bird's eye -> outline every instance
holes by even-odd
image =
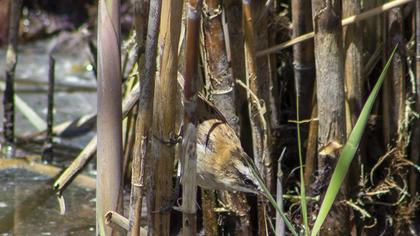
[[[245,178],[247,179],[243,179],[245,180],[243,181],[245,185],[250,186],[255,186],[254,182],[252,180]]]

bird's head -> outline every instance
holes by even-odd
[[[203,122],[198,126],[197,137],[198,175],[200,176],[199,183],[201,187],[213,189],[234,191],[247,192],[259,194],[263,193],[262,188],[257,178],[258,172],[250,157],[244,152],[239,139],[234,130],[224,122],[216,119],[211,119]]]
[[[231,151],[231,166],[227,168],[231,174],[229,176],[235,180],[232,183],[232,189],[243,192],[248,192],[258,194],[264,194],[260,183],[257,178],[258,172],[257,168],[255,166],[248,155],[241,149],[238,148]]]

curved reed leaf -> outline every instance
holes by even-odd
[[[398,45],[396,45],[381,74],[365,104],[355,125],[342,151],[333,174],[324,199],[311,233],[311,236],[317,235],[326,217],[332,206],[341,185],[347,173],[352,160],[356,152],[369,117],[371,111],[373,106],[391,62],[398,47]]]

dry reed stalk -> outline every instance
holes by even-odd
[[[394,0],[396,1],[389,2],[365,12],[360,14],[361,15],[356,15],[346,18],[342,20],[342,26],[346,26],[352,24],[362,21],[374,16],[381,14],[390,10],[394,8],[399,7],[415,0]],[[314,32],[310,32],[305,34],[288,41],[257,52],[256,56],[258,57],[273,53],[279,50],[281,50],[299,43],[309,39],[314,38]]]
[[[316,170],[317,154],[317,148],[318,126],[318,121],[316,120],[318,115],[318,109],[316,101],[316,88],[315,86],[313,95],[312,104],[311,121],[310,121],[308,134],[306,151],[305,158],[305,166],[304,173],[305,185],[305,189],[307,189],[309,193],[312,192],[310,188],[314,180],[314,174]]]
[[[416,83],[415,106],[415,112],[420,115],[420,1],[418,0],[416,2],[416,11],[415,15],[416,19],[415,23],[416,27],[416,73]],[[420,119],[418,116],[413,123],[413,130],[411,148],[411,161],[414,163],[419,163],[420,151]],[[418,188],[418,183],[417,179],[418,175],[417,170],[412,169],[410,173],[410,186],[412,197],[414,198]]]
[[[260,101],[259,99],[262,94],[269,92],[261,90],[261,84],[259,80],[257,80],[257,63],[255,54],[256,46],[253,22],[253,17],[251,9],[251,0],[242,0],[243,18],[243,23],[245,39],[245,55],[247,76],[246,77],[247,81],[246,86],[248,86],[254,97],[251,97],[251,93],[248,93],[248,102],[249,116],[251,127],[252,140],[253,156],[257,167],[265,182],[270,185],[269,191],[272,191],[272,177],[265,167],[271,167],[272,165],[269,153],[268,138],[268,126],[264,116],[265,116],[266,109],[261,107]],[[258,218],[259,234],[264,234],[266,226],[264,209],[265,207],[260,196],[259,198]],[[253,98],[257,95],[258,99]]]
[[[57,193],[62,193],[65,189],[71,182],[73,178],[87,163],[93,156],[97,149],[97,136],[94,136],[89,142],[82,151],[64,171],[57,179],[54,184],[54,188]],[[137,86],[132,89],[127,97],[122,104],[122,116],[126,117],[129,112],[133,107],[139,98],[139,94],[140,90],[138,86]],[[96,116],[92,117],[95,118]]]
[[[139,110],[137,116],[136,129],[136,133],[132,166],[132,183],[130,203],[130,214],[129,212],[130,228],[129,233],[134,236],[138,236],[140,233],[140,227],[142,200],[145,183],[144,173],[147,165],[150,169],[150,157],[146,160],[146,155],[150,154],[148,147],[150,148],[150,127],[152,126],[153,104],[155,81],[156,61],[157,49],[158,35],[160,23],[161,0],[154,0],[149,3],[150,9],[148,10],[149,14],[147,24],[147,35],[145,44],[144,67],[143,71],[141,71],[141,85],[139,99]],[[139,35],[138,41],[142,41],[142,35]],[[138,31],[142,31],[140,28]]]
[[[52,129],[52,131],[56,137],[73,137],[85,134],[87,131],[92,130],[96,123],[96,114],[87,114],[89,115],[84,115],[80,117],[73,120],[68,120],[56,125]],[[43,130],[41,131],[37,131],[33,133],[28,134],[22,137],[19,137],[23,140],[41,139],[46,136],[48,130]],[[56,92],[61,91],[56,89],[55,89]]]
[[[108,225],[113,228],[119,227],[121,229],[128,231],[129,226],[129,222],[128,219],[116,212],[112,211],[108,211],[105,215],[105,224]]]
[[[132,0],[133,12],[132,14],[134,18],[134,27],[136,34],[136,40],[139,54],[145,53],[144,52],[147,33],[148,24],[149,10],[149,0]]]
[[[325,3],[323,0],[312,0],[312,12],[314,20],[315,38],[314,38],[317,84],[318,124],[318,147],[321,148],[332,142],[345,143],[346,139],[345,109],[344,78],[344,54],[343,49],[342,26],[340,22],[342,9],[341,8],[341,1],[334,1]],[[340,203],[340,199],[346,199],[347,184],[343,183],[337,198],[338,198],[331,210],[325,222],[326,227],[322,229],[322,235],[339,235],[349,233],[349,210],[345,204]],[[338,151],[326,154],[318,153],[318,173],[317,180],[313,189],[318,189],[320,195],[324,194],[333,169],[338,158]]]
[[[278,160],[278,163],[277,168],[278,166],[277,175],[276,198],[276,202],[278,205],[280,209],[284,210],[283,197],[283,184],[282,186],[283,178],[283,174],[281,166],[282,166],[281,162],[284,155],[286,149],[284,148]],[[277,211],[276,213],[275,230],[275,234],[278,235],[285,235],[285,223],[283,219]]]
[[[217,25],[219,20],[221,21],[227,60],[231,69],[230,73],[233,78],[245,81],[246,76],[244,48],[244,44],[242,8],[242,2],[230,0],[228,1],[222,1],[224,6],[212,7],[221,13],[217,18],[211,21]],[[246,127],[249,122],[249,118],[247,108],[246,90],[243,89],[237,86],[233,86],[234,101],[235,113],[238,114],[239,121],[231,122],[232,127],[237,131],[243,145],[251,154],[252,150],[250,133],[247,133]],[[224,192],[219,195],[225,205],[240,217],[240,224],[236,224],[236,234],[247,234],[251,228],[249,221],[250,217],[249,214],[250,207],[244,194],[231,194]],[[230,221],[239,222],[231,217],[227,217],[221,227],[229,231],[233,228],[228,225]],[[229,110],[229,106],[227,106],[229,113],[225,114],[232,121],[234,117],[232,111]],[[228,86],[223,86],[225,91],[229,90]],[[226,94],[225,96],[230,96],[230,94]],[[239,127],[243,127],[243,129],[239,129]]]
[[[356,122],[364,103],[364,86],[363,67],[364,63],[363,58],[363,36],[359,33],[363,30],[361,24],[353,24],[344,29],[344,33],[343,37],[344,41],[345,59],[344,69],[346,98],[346,124],[347,136],[349,135]],[[353,161],[349,171],[349,193],[354,193],[359,192],[360,169],[362,165],[364,145],[362,142],[357,153],[354,161]],[[361,2],[358,0],[343,0],[343,17],[360,14],[361,10]],[[352,231],[357,229],[361,222],[356,218],[352,223],[351,227],[353,227]]]
[[[52,162],[53,158],[53,119],[54,97],[55,69],[55,60],[52,55],[49,55],[49,66],[48,77],[49,83],[48,87],[47,104],[47,123],[46,142],[44,146],[43,155],[43,160],[48,162]]]
[[[217,207],[216,202],[217,204],[216,192],[212,190],[208,190],[202,189],[201,193],[202,195],[202,199],[203,219],[203,229],[205,233],[205,235],[213,236],[217,236],[218,234],[218,222],[217,213],[213,210]]]
[[[245,68],[244,41],[244,37],[242,27],[242,5],[241,1],[231,0],[229,1],[223,1],[224,7],[224,11],[226,18],[226,22],[223,23],[224,32],[227,57],[228,62],[231,64],[233,77],[241,80],[245,82],[246,75]],[[235,97],[236,108],[237,114],[241,114],[239,122],[243,123],[246,118],[241,117],[242,113],[243,107],[247,108],[246,95],[244,90],[240,88],[239,89],[235,87],[236,91],[235,92],[236,96]],[[242,140],[244,135],[241,135]]]
[[[14,89],[15,71],[18,59],[17,54],[17,50],[19,30],[19,23],[21,12],[22,4],[22,0],[13,0],[10,4],[9,33],[8,31],[8,45],[6,55],[6,64],[5,87],[3,101],[4,116],[3,121],[4,136],[6,141],[11,144],[14,143],[14,118],[15,114],[14,103]]]
[[[110,211],[106,213],[105,218],[106,221],[104,222],[108,225],[109,225],[114,228],[118,227],[118,228],[123,230],[126,232],[128,231],[129,227],[129,220],[125,217],[117,213],[117,212]],[[145,236],[147,235],[147,231],[145,228],[141,227],[139,231],[139,236]]]
[[[256,83],[257,89],[250,87],[253,91],[264,104],[262,112],[264,113],[264,120],[266,121],[264,150],[265,154],[261,171],[266,185],[270,192],[275,192],[276,184],[276,171],[274,168],[274,161],[279,157],[274,155],[273,150],[275,146],[273,142],[271,130],[272,127],[278,127],[277,118],[277,109],[273,95],[273,83],[278,82],[276,73],[272,71],[277,71],[276,59],[277,55],[268,55],[264,57],[256,57]],[[258,19],[257,23],[254,23],[254,28],[255,46],[254,50],[257,51],[268,47],[270,42],[278,33],[269,28],[273,21],[271,21],[272,12],[266,15],[266,11],[268,2],[260,1],[253,1],[251,5],[252,7],[252,11],[253,19]],[[263,200],[259,198],[259,233],[262,234],[266,231],[266,218],[271,218],[274,214],[274,209],[270,206],[268,206],[268,212]],[[272,11],[275,11],[274,6]]]
[[[295,44],[293,47],[293,61],[296,96],[299,96],[299,116],[302,121],[310,118],[312,109],[312,95],[314,90],[315,78],[314,44],[313,41],[306,41],[299,44]],[[313,30],[312,24],[311,5],[310,1],[294,0],[292,2],[292,13],[293,33],[293,37],[297,37],[305,33]],[[302,124],[301,129],[304,131],[308,129],[309,124]],[[306,138],[305,132],[301,132],[302,141],[303,143]]]
[[[183,150],[182,154],[180,158],[183,158],[183,173],[182,182],[183,186],[182,201],[182,211],[183,215],[182,236],[197,235],[196,201],[197,189],[197,172],[196,139],[196,126],[192,122],[188,122],[185,126],[183,141]]]
[[[185,99],[184,114],[184,133],[185,135],[182,147],[183,151],[181,157],[183,160],[183,194],[182,201],[183,221],[182,234],[186,236],[197,234],[196,204],[197,186],[196,178],[197,174],[196,131],[197,120],[196,119],[196,96],[198,79],[198,75],[197,71],[198,67],[199,49],[199,39],[200,21],[202,1],[200,0],[189,0],[187,4],[187,14],[186,41],[185,52],[184,79],[184,95]]]
[[[390,77],[384,81],[383,88],[383,136],[384,140],[383,141],[385,146],[395,144],[397,140],[398,134],[401,130],[405,114],[406,90],[405,76],[406,74],[406,65],[402,49],[396,51],[394,58],[392,62],[388,76]],[[405,45],[403,34],[403,20],[402,11],[399,7],[390,11],[388,15],[388,23],[387,27],[388,31],[386,43],[387,47],[385,58],[388,58],[390,53],[390,47],[394,48],[396,44]]]
[[[162,1],[162,5],[158,45],[159,74],[156,79],[155,86],[153,108],[153,134],[156,138],[152,142],[152,148],[151,150],[153,158],[151,166],[151,178],[151,185],[148,189],[148,201],[149,211],[151,215],[148,228],[150,233],[154,235],[169,235],[170,225],[170,216],[169,212],[163,212],[151,213],[158,211],[165,206],[170,199],[172,192],[172,182],[175,152],[174,145],[169,145],[165,142],[172,140],[178,131],[175,130],[176,116],[175,117],[177,103],[176,99],[177,91],[178,47],[182,18],[183,0],[174,0],[172,1]]]
[[[31,160],[30,158],[20,159],[8,159],[0,160],[0,170],[13,169],[24,169],[28,171],[48,176],[52,178],[56,176],[63,171],[61,169],[51,165],[45,164],[41,164]],[[74,185],[84,188],[95,189],[96,187],[96,183],[95,179],[89,176],[81,174],[74,178]]]
[[[223,9],[220,0],[206,0],[203,10],[203,39],[204,65],[206,73],[206,78],[210,83],[208,92],[210,97],[209,98],[225,117],[229,125],[234,128],[237,133],[239,132],[238,116],[236,116],[235,103],[235,92],[234,88],[235,82],[228,60],[228,55],[226,47],[226,42],[223,21]]]
[[[391,156],[395,160],[407,158],[408,135],[408,122],[405,118],[408,116],[406,107],[407,105],[407,85],[406,81],[407,65],[405,48],[406,42],[404,38],[404,17],[402,8],[396,8],[389,11],[386,27],[387,27],[386,42],[387,47],[385,51],[384,58],[388,58],[391,52],[389,48],[398,45],[402,45],[395,53],[393,60],[390,66],[390,70],[388,74],[388,78],[384,81],[383,90],[383,125],[384,145],[387,147],[396,147],[396,152]],[[396,223],[392,228],[392,232],[397,235],[405,234],[402,232],[410,232],[404,220],[398,217],[407,213],[406,207],[409,205],[409,200],[404,200],[404,194],[398,194],[390,197],[390,201],[397,201],[401,200],[395,208],[393,213],[396,220],[398,219]],[[394,182],[398,186],[406,186],[408,178],[406,171],[401,168],[396,168],[391,175],[400,180]],[[388,178],[384,180],[389,181]]]
[[[231,67],[233,78],[238,79],[245,83],[246,77],[245,55],[244,46],[243,15],[242,17],[242,1],[227,0],[229,1],[223,1],[222,23],[226,48],[226,53],[227,59]],[[245,90],[239,86],[234,86],[236,115],[238,113],[241,142],[248,153],[252,153],[252,141],[251,134],[248,129],[249,125],[249,121],[248,106],[246,90]],[[249,231],[251,226],[249,222],[250,217],[249,214],[250,206],[244,194],[235,194],[235,195],[223,193],[219,195],[224,203],[238,215],[241,215],[240,224],[236,224],[236,234],[245,234]],[[225,223],[222,228],[229,230],[231,228]],[[231,220],[238,221],[228,218],[225,222],[229,224]],[[226,18],[226,21],[223,16],[223,14]]]
[[[263,158],[264,167],[262,172],[266,185],[271,192],[275,192],[275,171],[273,168],[273,161],[274,157],[271,155],[272,151],[272,147],[270,144],[272,143],[271,132],[271,115],[272,111],[271,108],[272,94],[271,85],[273,80],[270,66],[273,64],[271,62],[276,56],[270,56],[255,58],[256,65],[256,77],[255,84],[250,83],[250,88],[264,104],[262,112],[264,113],[264,119],[266,122],[265,129],[266,143],[264,148],[265,156]],[[254,27],[254,35],[255,39],[254,48],[255,51],[268,46],[270,34],[269,36],[270,31],[268,27],[270,23],[267,16],[262,15],[266,7],[266,3],[262,1],[255,1],[251,4],[253,11],[252,15],[254,20],[259,15],[260,24],[264,27]]]
[[[217,0],[206,0],[203,10],[203,30],[202,35],[203,39],[202,48],[206,82],[210,85],[206,86],[209,98],[226,119],[228,123],[236,132],[239,136],[239,120],[236,114],[236,110],[235,103],[236,95],[234,79],[231,66],[229,62],[228,46],[229,42],[227,29],[224,24],[224,10],[221,1]],[[206,234],[217,235],[217,216],[212,207],[204,211],[204,226]],[[223,200],[230,199],[233,201],[226,202],[228,207],[234,212],[244,212],[243,207],[237,202],[243,202],[244,197],[241,193],[240,200],[235,196],[226,196],[233,193],[226,192],[222,195],[227,197]],[[215,206],[217,202],[211,202],[216,200],[215,193],[205,189],[206,194],[202,195],[203,205]]]
[[[97,137],[98,141],[97,150],[97,200],[96,204],[97,224],[98,234],[103,235],[116,235],[119,233],[104,224],[104,218],[105,212],[112,210],[118,212],[122,211],[122,134],[121,87],[122,83],[121,72],[120,45],[120,2],[115,0],[99,0],[98,15],[98,98]]]

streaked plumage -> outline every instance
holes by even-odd
[[[198,106],[199,122],[197,129],[197,182],[200,187],[211,189],[235,191],[258,193],[262,192],[261,187],[255,176],[256,169],[248,155],[244,152],[239,139],[234,130],[229,126],[224,118],[218,110],[202,97],[200,97]]]
[[[197,128],[197,182],[200,187],[209,189],[247,192],[259,194],[264,194],[260,185],[255,176],[258,172],[250,157],[244,152],[239,139],[234,130],[228,124],[224,116],[217,108],[201,95],[198,95],[196,110],[196,117],[198,121]],[[178,74],[178,84],[182,92],[184,81],[182,75]]]

